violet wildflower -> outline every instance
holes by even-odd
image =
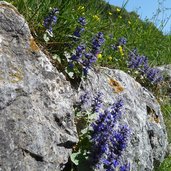
[[[74,66],[74,62],[76,62],[80,64],[81,65],[82,65],[83,72],[84,76],[87,76],[89,68],[90,70],[91,68],[93,63],[96,62],[96,56],[95,56],[91,53],[86,53],[86,50],[85,45],[81,45],[77,46],[77,47],[74,54],[72,54],[69,62],[69,66],[72,66],[69,68],[73,68]]]
[[[143,56],[141,56],[138,54],[136,49],[133,49],[128,55],[129,60],[128,63],[128,67],[131,68],[135,69],[139,68],[143,68],[143,64],[144,65],[148,66],[148,61],[147,57]]]
[[[99,91],[95,97],[94,96],[92,107],[92,112],[94,113],[95,112],[99,112],[99,111],[102,106],[102,93],[100,92]]]
[[[86,76],[87,76],[89,68],[87,67],[83,67],[83,75]]]
[[[92,66],[92,62],[91,64],[90,60],[85,59],[82,64],[83,64],[83,75],[86,76],[87,76],[88,72],[91,68]]]
[[[73,34],[75,35],[73,36],[79,37],[77,38],[81,37],[82,32],[86,31],[85,30],[84,25],[85,27],[86,23],[86,21],[85,17],[81,17],[78,19],[78,23],[82,25],[80,26],[82,26],[84,27],[76,27],[76,28]],[[75,38],[74,41],[76,41]]]
[[[111,106],[111,110],[112,108],[111,113],[113,115],[115,115],[115,121],[114,119],[115,123],[117,119],[118,121],[121,117],[122,113],[121,111],[123,106],[123,101],[121,100],[119,100]],[[117,116],[116,114],[117,112]]]
[[[81,37],[81,33],[85,31],[84,30],[86,29],[77,27],[73,34],[75,35],[73,36],[79,37],[77,38]]]
[[[88,71],[91,67],[91,66],[88,60],[84,60],[83,63],[83,74],[85,77],[86,75],[87,77]]]
[[[122,166],[120,166],[120,170],[118,171],[130,171],[130,164],[128,163],[126,164],[125,164]]]
[[[102,44],[103,44],[105,40],[102,32],[100,32],[93,38],[92,45],[92,49],[88,52],[86,54],[85,48],[86,50],[85,45],[83,48],[80,44],[76,49],[76,53],[72,55],[70,59],[70,63],[73,63],[74,61],[78,63],[82,66],[83,75],[86,76],[87,76],[89,69],[91,69],[92,65],[97,61],[97,55],[100,51],[100,48]],[[81,28],[77,27],[74,33],[75,36],[79,38],[80,36],[81,38],[81,32],[84,31],[84,28]],[[79,23],[83,26],[85,26],[86,22],[84,17],[80,17],[78,20]],[[71,66],[73,66],[72,64]]]
[[[89,59],[84,59],[82,64],[83,66],[83,75],[86,76],[87,76],[89,68],[90,70],[91,68],[91,64]]]
[[[159,69],[155,68],[150,68],[146,71],[146,75],[149,80],[153,83],[158,83],[162,81],[163,79],[162,74],[161,76],[161,71]]]
[[[56,14],[60,13],[58,12],[60,11],[56,8],[53,8],[49,14],[49,15],[45,17],[43,25],[44,25],[44,26],[50,34],[51,36],[53,33],[52,26],[56,24],[57,20],[57,18]]]
[[[133,53],[133,51],[129,53],[129,56],[128,67],[133,69],[137,69],[141,74],[145,75],[147,79],[151,81],[152,83],[156,83],[156,84],[162,81],[163,79],[162,75],[160,70],[155,68],[152,68],[149,66],[147,57],[138,55],[137,51],[135,49]]]
[[[112,44],[111,47],[112,50],[116,51],[117,50],[117,46]]]
[[[95,63],[97,60],[97,56],[96,56],[99,52],[100,54],[100,48],[102,44],[103,44],[105,40],[103,36],[103,34],[104,33],[100,32],[93,38],[92,43],[92,49],[89,53],[85,53],[85,58],[82,63],[83,67],[83,72],[84,76],[87,76],[88,72],[89,68],[90,69],[94,62]]]
[[[93,38],[92,43],[92,51],[91,51],[94,55],[98,55],[96,54],[100,53],[100,49],[102,45],[105,41],[104,36],[102,32],[100,32]]]
[[[74,65],[72,61],[71,60],[68,64],[69,68],[72,69],[74,68]]]
[[[137,56],[130,54],[129,59],[130,59],[129,62],[129,68],[138,69],[143,72],[148,68],[148,61],[147,57],[143,56],[141,56],[137,55]]]
[[[90,64],[97,62],[96,61],[96,56],[94,54],[90,53],[86,53],[85,56],[86,59],[88,59]]]
[[[83,26],[85,26],[86,25],[86,21],[85,17],[80,17],[78,20],[79,23]]]
[[[90,53],[85,53],[85,58],[82,63],[83,67],[83,72],[84,76],[87,76],[89,68],[90,70],[91,68],[94,62],[95,63],[97,59],[97,58],[94,54]]]
[[[121,38],[119,38],[118,42],[114,45],[115,44],[111,44],[111,49],[115,51],[119,50],[122,55],[124,55],[123,52],[123,47],[122,46],[126,45],[127,41],[127,39],[123,37]]]
[[[82,63],[83,67],[83,72],[84,76],[87,76],[88,72],[89,68],[90,70],[94,62],[95,63],[97,60],[97,58],[93,53],[89,52],[90,53],[85,53],[85,58]]]
[[[119,39],[118,44],[119,46],[126,45],[127,41],[127,39],[123,37]]]
[[[87,91],[86,93],[80,96],[80,104],[83,105],[87,103],[88,103],[89,99],[90,99],[89,94]]]
[[[77,47],[75,51],[75,54],[72,55],[70,59],[71,61],[75,61],[79,62],[81,59],[85,51],[85,45],[81,45],[77,46]]]
[[[93,123],[92,124],[93,131],[92,134],[92,144],[93,144],[92,148],[91,159],[95,166],[95,167],[100,168],[98,167],[103,166],[106,170],[107,171],[112,171],[116,169],[120,164],[120,160],[122,153],[125,149],[127,146],[129,131],[128,127],[125,125],[120,125],[117,130],[116,127],[117,120],[121,118],[121,109],[123,105],[123,101],[117,101],[119,102],[115,103],[109,108],[102,113],[99,114],[99,118]],[[124,167],[125,166],[121,167],[124,168]]]

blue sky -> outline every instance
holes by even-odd
[[[143,19],[147,18],[151,20],[150,21],[154,22],[159,29],[161,21],[165,21],[168,20],[168,21],[163,30],[164,33],[171,33],[171,0],[128,0],[126,7],[127,11],[137,11],[137,12],[140,16]],[[127,0],[105,0],[108,2],[116,6],[122,7],[122,6]],[[153,18],[152,17],[157,13],[157,9],[160,8],[161,10],[158,17],[157,16],[157,20]],[[169,19],[169,20],[167,19],[168,17]],[[160,4],[158,3],[161,2]]]

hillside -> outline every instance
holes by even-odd
[[[15,5],[20,13],[24,15],[30,26],[35,38],[40,44],[44,44],[44,40],[42,40],[42,36],[45,31],[45,29],[42,24],[45,17],[49,12],[49,8],[57,7],[59,10],[58,20],[56,25],[54,26],[53,31],[54,37],[50,39],[50,42],[57,42],[53,44],[47,46],[47,50],[51,51],[54,53],[56,52],[56,48],[63,49],[63,43],[67,43],[71,41],[67,36],[72,35],[77,25],[77,19],[82,16],[86,18],[87,22],[86,28],[85,39],[90,38],[95,33],[102,31],[107,39],[110,34],[114,38],[111,42],[116,42],[119,38],[124,37],[127,39],[127,46],[131,49],[136,47],[139,50],[140,54],[143,54],[148,57],[151,63],[155,65],[159,65],[169,63],[171,63],[171,58],[168,57],[171,53],[170,47],[171,39],[169,35],[163,35],[162,32],[157,29],[154,24],[148,21],[142,21],[139,17],[135,12],[128,13],[125,9],[121,9],[117,7],[108,4],[102,0],[94,0],[88,1],[80,0],[58,0],[56,3],[52,0],[40,1],[36,1],[10,0],[8,1]],[[114,55],[113,53],[104,52],[103,56]],[[106,40],[107,43],[111,41]]]

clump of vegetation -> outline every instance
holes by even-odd
[[[127,46],[131,49],[137,48],[140,54],[143,54],[149,58],[150,65],[159,65],[169,63],[171,63],[169,56],[171,52],[170,43],[171,45],[171,39],[170,35],[163,35],[163,33],[155,27],[153,23],[147,20],[145,21],[140,20],[138,15],[134,12],[128,13],[124,8],[120,8],[110,5],[103,0],[94,0],[90,1],[82,0],[59,0],[54,2],[53,0],[43,0],[45,1],[37,0],[38,1],[30,0],[7,0],[16,6],[21,14],[23,14],[28,22],[31,29],[33,35],[37,42],[41,44],[52,54],[58,54],[62,58],[65,51],[69,51],[69,47],[72,45],[71,51],[76,48],[79,43],[83,42],[83,40],[91,46],[91,41],[93,36],[95,36],[98,32],[102,32],[106,41],[101,54],[102,61],[99,61],[100,65],[110,66],[112,68],[118,67],[122,67],[123,60],[123,56],[114,52],[110,49],[110,45],[117,42],[121,37],[127,37]],[[53,35],[46,43],[42,37],[48,28],[46,27],[53,27]],[[82,27],[78,20],[81,16],[86,19],[86,25]],[[58,8],[58,11],[54,12],[56,16],[53,16],[53,8]],[[77,40],[76,43],[73,43],[73,39],[75,35]],[[48,17],[48,15],[54,18],[46,18]],[[81,35],[76,35],[79,31]],[[119,62],[119,65],[115,64]],[[48,31],[51,32],[52,30]]]
[[[80,140],[71,156],[71,160],[75,165],[78,170],[83,170],[85,169],[90,170],[95,169],[99,170],[103,168],[107,171],[118,169],[120,171],[130,171],[130,165],[128,161],[126,161],[121,165],[120,161],[123,154],[127,146],[129,139],[130,134],[130,130],[126,124],[124,125],[119,122],[122,118],[123,111],[122,109],[124,104],[122,100],[119,100],[111,105],[103,105],[103,97],[102,93],[98,92],[94,97],[91,97],[89,93],[84,93],[86,94],[81,95],[80,100],[77,104],[75,108],[76,114],[77,125],[79,125],[78,130],[79,138]],[[86,112],[85,108],[88,109],[90,110]]]
[[[160,166],[160,167],[155,170],[158,171],[170,171],[171,169],[171,156],[167,157],[164,161]]]
[[[167,83],[164,76],[155,66],[171,63],[171,35],[163,35],[162,31],[158,30],[150,20],[142,21],[135,12],[128,13],[125,9],[113,6],[107,3],[103,0],[93,0],[89,1],[85,0],[35,0],[6,0],[16,6],[20,13],[24,15],[29,24],[33,36],[37,44],[41,44],[51,57],[52,62],[58,69],[64,73],[71,82],[80,78],[86,78],[89,72],[95,65],[106,66],[110,68],[114,68],[121,69],[129,73],[139,82],[144,86],[153,91],[161,103],[168,131],[169,139],[171,143],[170,126],[170,119],[171,115],[170,100],[165,101],[167,93],[164,88]],[[89,113],[76,109],[76,119],[78,132],[80,140],[71,158],[76,167],[80,167],[81,160],[86,161],[91,155],[91,146],[95,151],[97,150],[98,154],[94,160],[95,167],[103,167],[107,170],[111,170],[115,168],[119,169],[123,171],[129,170],[129,163],[125,162],[124,166],[119,166],[119,159],[126,146],[129,129],[125,126],[120,126],[117,131],[112,129],[117,119],[114,117],[119,117],[117,110],[122,106],[120,101],[100,112],[102,103],[99,93],[93,102],[92,111]],[[161,170],[167,168],[171,168],[169,164],[169,157],[161,166]],[[107,135],[112,132],[114,141],[109,140]],[[103,135],[97,133],[101,129],[107,130]],[[81,101],[82,105],[88,97],[85,94]],[[108,149],[112,148],[119,150],[117,152]],[[122,147],[118,146],[118,142],[122,142]],[[85,125],[79,125],[82,121]],[[109,129],[105,128],[109,124]],[[110,162],[114,159],[114,163]],[[117,104],[120,106],[116,108]],[[111,124],[111,118],[113,122]]]

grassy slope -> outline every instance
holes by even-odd
[[[31,27],[32,31],[36,31],[35,37],[43,44],[42,36],[45,30],[42,25],[42,21],[47,14],[50,7],[58,7],[60,11],[58,23],[54,30],[55,37],[52,41],[59,42],[68,42],[66,34],[72,34],[75,28],[77,19],[80,16],[85,16],[88,21],[87,30],[86,34],[90,34],[87,32],[95,33],[98,31],[103,31],[107,35],[112,33],[116,40],[121,37],[126,37],[128,41],[129,48],[136,47],[139,49],[139,52],[147,56],[154,65],[159,65],[164,64],[171,63],[171,36],[164,36],[154,25],[154,24],[148,21],[144,21],[140,20],[137,14],[133,12],[129,13],[123,9],[119,12],[117,12],[116,7],[110,5],[106,3],[102,0],[92,0],[88,1],[84,0],[56,0],[58,1],[50,0],[44,0],[43,2],[40,0],[6,0],[12,2],[25,17]],[[100,17],[100,22],[93,19],[94,14]],[[83,10],[79,9],[80,5],[85,7]],[[60,49],[62,45],[57,44],[58,48]],[[111,12],[113,14],[111,16],[107,13]]]

